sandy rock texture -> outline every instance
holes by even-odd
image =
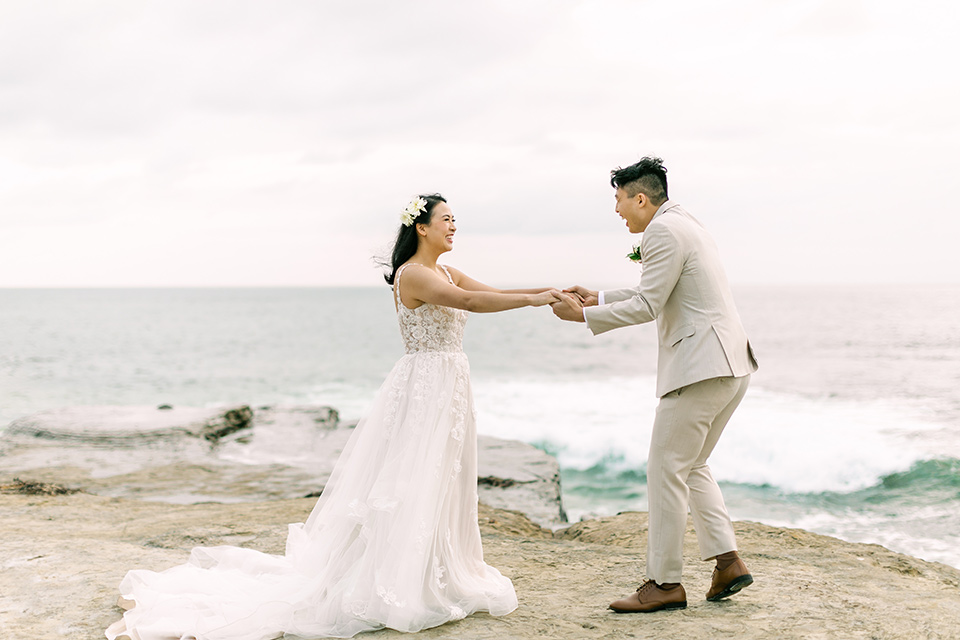
[[[514,580],[521,604],[517,611],[500,619],[481,614],[416,635],[426,639],[495,640],[537,638],[668,638],[672,640],[729,638],[850,639],[959,638],[960,630],[960,570],[894,553],[878,546],[848,543],[820,535],[745,522],[735,523],[745,559],[756,579],[755,584],[729,600],[711,604],[702,598],[709,585],[710,565],[699,561],[692,529],[687,535],[685,585],[690,606],[685,610],[648,614],[613,614],[605,605],[635,588],[641,579],[646,515],[635,513],[582,522],[556,532],[541,528],[522,514],[483,506],[479,515],[487,561]],[[302,521],[314,505],[312,498],[226,504],[222,503],[178,505],[99,496],[82,492],[59,495],[24,495],[22,485],[0,478],[0,638],[19,640],[94,640],[122,612],[115,606],[117,585],[128,568],[164,569],[184,561],[192,546],[231,544],[282,554],[287,523]],[[363,638],[410,638],[386,629]]]

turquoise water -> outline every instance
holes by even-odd
[[[734,517],[808,529],[855,541],[876,542],[896,550],[960,566],[960,286],[898,287],[747,287],[736,290],[740,310],[762,366],[710,462]],[[338,407],[345,417],[361,417],[384,377],[402,353],[389,288],[372,289],[0,290],[0,425],[34,411],[70,405],[123,404],[214,406],[229,404],[324,403]],[[559,323],[545,308],[470,317],[464,346],[470,358],[482,433],[530,441],[559,457],[565,502],[572,519],[645,508],[646,453],[655,405],[656,336],[653,326],[633,327],[594,337],[581,325]]]

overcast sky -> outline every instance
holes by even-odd
[[[955,2],[760,1],[696,2],[521,0],[457,2],[341,1],[0,1],[0,287],[65,286],[373,285],[381,280],[369,257],[388,245],[407,201],[417,192],[443,192],[458,218],[456,249],[443,260],[490,284],[632,285],[638,270],[623,257],[640,236],[630,236],[614,211],[608,171],[652,153],[665,159],[672,196],[712,230],[734,283],[960,282],[960,115],[960,12]]]

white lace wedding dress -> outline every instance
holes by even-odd
[[[304,638],[345,637],[385,627],[412,633],[481,611],[503,616],[518,607],[512,582],[484,562],[477,518],[477,468],[476,425],[467,360],[460,346],[467,312],[428,304],[410,310],[398,301],[403,266],[395,276],[399,323],[406,352],[386,378],[367,417],[358,424],[307,522],[291,525],[283,557],[230,546],[194,548],[187,563],[161,572],[133,570],[120,583],[120,595],[136,604],[105,632],[109,640],[127,635],[136,640],[264,640],[282,637]]]

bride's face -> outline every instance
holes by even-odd
[[[417,227],[420,234],[420,242],[439,251],[440,253],[452,250],[453,246],[453,238],[456,231],[455,219],[449,206],[445,203],[441,202],[434,207],[429,225],[418,224]]]

